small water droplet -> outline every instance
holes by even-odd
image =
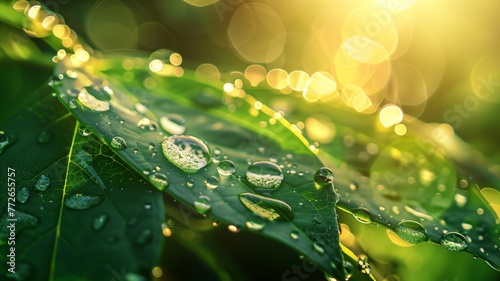
[[[294,240],[298,240],[299,238],[299,232],[295,230],[294,230],[290,232],[290,237]]]
[[[92,228],[94,231],[98,231],[102,229],[109,219],[109,215],[105,214],[103,214],[98,216],[93,220],[92,224]]]
[[[219,183],[219,179],[213,175],[205,180],[206,187],[210,189],[216,189],[218,187]]]
[[[39,144],[44,144],[50,141],[51,137],[52,137],[52,133],[44,130],[38,136],[36,140]]]
[[[331,186],[333,183],[334,176],[332,171],[328,168],[324,167],[322,167],[315,173],[314,178],[315,183],[317,188],[322,188],[327,186]]]
[[[78,129],[79,134],[82,136],[86,137],[92,134],[92,132],[88,127],[84,126],[80,126]]]
[[[246,178],[249,183],[257,187],[271,190],[275,190],[279,188],[282,182],[284,177],[281,168],[274,163],[265,161],[254,162],[254,163],[250,165],[246,173]]]
[[[195,183],[194,179],[189,179],[186,183],[187,187],[192,188],[194,185],[194,181]]]
[[[152,208],[152,203],[148,202],[144,204],[144,209],[147,210],[151,210]]]
[[[110,104],[109,102],[105,100],[101,100],[97,97],[88,92],[88,89],[93,89],[90,87],[85,87],[79,92],[78,97],[78,101],[84,106],[92,111],[101,112],[102,112],[106,111],[110,109]],[[99,91],[92,91],[94,90],[90,91],[95,94],[95,93]]]
[[[465,250],[468,246],[466,239],[463,235],[457,232],[450,232],[443,235],[440,240],[440,244],[450,251],[461,251]]]
[[[209,197],[205,196],[201,195],[203,196],[200,196],[195,200],[194,205],[195,208],[199,213],[204,214],[208,212],[211,208],[210,201]]]
[[[137,245],[144,245],[151,241],[152,237],[152,233],[151,229],[147,228],[146,228],[139,232],[139,233],[135,241]]]
[[[358,269],[364,274],[369,274],[371,273],[371,269],[370,265],[368,261],[368,257],[366,255],[362,254],[358,256]]]
[[[138,154],[139,151],[136,147],[133,151],[134,154]]]
[[[360,207],[361,208],[354,209],[352,212],[352,213],[356,220],[357,220],[362,223],[367,224],[371,223],[371,215],[368,209]]]
[[[165,174],[158,172],[157,173],[151,174],[149,175],[149,179],[150,181],[157,189],[162,190],[168,186],[169,184],[167,176]]]
[[[143,118],[138,122],[137,126],[141,128],[142,129],[146,129],[150,131],[154,131],[157,130],[158,126],[158,125],[155,121],[151,120],[148,118]]]
[[[230,160],[224,160],[220,162],[217,168],[219,175],[224,176],[230,176],[235,172],[236,168],[235,163]]]
[[[137,112],[138,112],[142,114],[146,114],[148,112],[148,108],[144,105],[141,103],[136,103],[134,106]]]
[[[71,99],[68,103],[69,108],[74,109],[76,109],[78,106],[78,101],[75,99]]]
[[[160,124],[163,129],[169,133],[173,135],[179,135],[184,133],[186,128],[185,127],[185,121],[183,117],[177,114],[169,114],[171,115],[167,115],[160,118]]]
[[[0,131],[0,155],[6,147],[10,144],[9,139],[7,135],[4,131]]]
[[[235,233],[236,233],[240,232],[240,228],[236,227],[238,226],[233,225],[229,225],[228,228],[229,231]]]
[[[185,172],[191,173],[195,172],[204,167],[210,162],[210,154],[207,145],[202,141],[192,136],[184,135],[176,135],[168,138],[161,143],[164,156],[171,162]]]
[[[358,182],[355,181],[351,181],[349,185],[349,189],[352,191],[356,191],[357,190],[359,186]]]
[[[42,174],[37,180],[35,184],[35,186],[36,190],[40,191],[44,191],[50,186],[51,182],[51,181],[50,177],[44,174]]]
[[[264,229],[265,225],[265,221],[260,217],[255,217],[247,221],[246,222],[245,224],[248,229],[256,231],[260,231],[260,230]]]
[[[16,196],[16,200],[21,203],[25,203],[28,199],[30,195],[30,192],[28,188],[26,187],[22,187],[19,191]]]
[[[396,234],[401,238],[406,241],[410,243],[416,244],[428,240],[428,236],[426,231],[424,227],[419,223],[414,221],[412,221],[406,220],[408,221],[403,221],[399,223],[395,230]]]
[[[240,201],[242,202],[245,207],[255,214],[270,221],[278,220],[279,221],[289,221],[293,220],[293,215],[292,208],[286,203],[280,200],[274,199],[251,193],[241,193],[239,196]]]
[[[88,209],[99,204],[103,200],[103,196],[91,195],[75,194],[67,197],[64,202],[65,206],[71,209],[80,210]]]
[[[317,242],[316,242],[314,243],[313,244],[313,249],[319,253],[320,254],[324,254],[325,252],[324,246]]]
[[[113,137],[110,143],[111,147],[112,147],[119,150],[127,148],[127,145],[125,140],[121,137],[115,136],[117,137]]]

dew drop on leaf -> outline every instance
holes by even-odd
[[[187,135],[172,136],[166,139],[161,143],[164,156],[171,162],[185,172],[193,173],[204,167],[209,163],[210,159],[209,149],[205,143],[199,139],[195,137]]]
[[[162,128],[163,129],[169,133],[173,135],[179,135],[184,133],[186,128],[185,127],[185,121],[183,117],[177,114],[169,114],[171,115],[167,115],[160,118],[160,124]]]
[[[254,163],[250,165],[246,173],[246,178],[249,183],[257,187],[272,190],[278,189],[282,182],[284,177],[281,168],[277,165],[271,162],[265,161],[254,162]]]
[[[399,223],[395,230],[396,234],[401,238],[406,241],[410,243],[416,244],[428,240],[428,236],[426,231],[423,226],[419,223],[414,221],[407,220]]]
[[[98,231],[102,229],[109,219],[109,215],[105,214],[101,214],[94,219],[92,223],[92,228],[94,231]]]
[[[290,232],[290,236],[293,240],[297,240],[299,239],[299,235],[298,231],[294,230]]]
[[[371,215],[368,209],[360,207],[361,208],[354,209],[352,212],[353,215],[356,220],[362,223],[367,224],[371,223]]]
[[[99,204],[103,200],[103,196],[91,195],[75,194],[67,197],[64,202],[65,206],[71,209],[80,210],[88,209]]]
[[[346,272],[346,280],[349,280],[352,276],[354,272],[354,266],[352,265],[353,264],[347,261],[344,261],[343,265]]]
[[[79,134],[84,137],[86,137],[92,134],[92,132],[88,127],[84,126],[80,126],[78,129]]]
[[[52,137],[52,133],[44,130],[38,136],[36,140],[38,144],[44,144],[50,141],[51,137]]]
[[[235,172],[236,168],[235,163],[230,160],[224,160],[220,162],[217,168],[217,170],[220,176],[230,176]]]
[[[259,217],[257,217],[247,221],[246,222],[245,224],[248,229],[256,231],[259,231],[265,228],[265,222]]]
[[[313,243],[313,249],[320,254],[324,254],[325,252],[324,246],[317,242]]]
[[[443,235],[440,240],[440,244],[450,251],[460,251],[465,250],[468,246],[466,239],[463,235],[457,232],[450,232]]]
[[[219,183],[219,179],[217,177],[213,176],[210,177],[206,179],[205,180],[206,187],[209,189],[216,189],[218,187]]]
[[[356,181],[351,181],[349,185],[349,189],[352,191],[356,191],[358,189],[359,185]]]
[[[152,233],[151,229],[147,228],[141,230],[136,238],[135,242],[136,242],[137,245],[144,245],[151,241],[152,237]]]
[[[110,143],[111,147],[116,148],[114,149],[119,149],[119,150],[127,148],[127,145],[125,140],[121,137],[116,136],[118,137],[113,137]]]
[[[186,182],[186,186],[190,188],[192,188],[194,186],[194,182],[196,182],[192,179],[190,179]]]
[[[195,200],[194,205],[195,208],[199,213],[204,214],[208,212],[211,208],[210,201],[209,197],[205,196],[201,195],[203,196],[200,196]]]
[[[7,135],[4,131],[0,131],[0,155],[4,149],[10,144],[9,139]]]
[[[165,174],[158,172],[159,173],[150,174],[149,177],[150,182],[154,185],[157,189],[162,190],[168,186],[169,184],[167,176]]]
[[[108,111],[110,108],[110,104],[109,102],[104,100],[100,100],[89,93],[87,89],[88,87],[82,89],[78,95],[78,101],[84,106],[92,111],[101,112]]]
[[[321,168],[316,172],[314,176],[314,180],[316,184],[317,187],[321,188],[323,187],[332,185],[333,183],[334,176],[332,171],[329,169],[325,167],[324,167],[322,168]]]
[[[68,103],[69,107],[72,109],[76,109],[78,107],[78,103],[76,99],[71,99]]]
[[[292,208],[286,203],[280,200],[274,199],[251,193],[241,193],[239,196],[240,201],[242,202],[244,206],[256,215],[261,217],[270,221],[289,221],[293,220],[293,215]]]
[[[30,195],[30,192],[28,188],[26,187],[22,187],[19,191],[16,196],[16,200],[21,203],[25,203],[28,199]]]
[[[229,231],[235,233],[236,233],[240,232],[240,228],[236,227],[238,226],[233,225],[229,225],[228,228]]]
[[[153,131],[157,130],[158,126],[158,124],[154,121],[153,121],[148,118],[143,118],[138,122],[137,126],[142,129],[147,129],[145,130]]]
[[[368,261],[368,257],[366,255],[362,254],[358,256],[358,268],[361,272],[365,274],[369,274],[371,273],[371,269],[370,265]]]
[[[50,177],[44,174],[42,174],[37,180],[35,184],[35,186],[36,190],[40,191],[44,191],[50,186],[51,182],[51,181]]]

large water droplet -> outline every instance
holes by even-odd
[[[98,204],[103,200],[102,196],[93,195],[73,194],[75,195],[71,195],[66,198],[64,203],[67,208],[78,210],[82,210],[90,208]]]
[[[78,95],[78,101],[87,108],[93,111],[101,112],[106,111],[110,109],[110,104],[109,102],[105,100],[101,100],[95,97],[86,89],[90,87],[86,87],[81,90]],[[91,92],[95,93],[94,91]]]
[[[419,223],[414,221],[410,221],[406,220],[408,221],[403,221],[399,223],[395,230],[396,234],[401,238],[406,241],[410,243],[416,244],[428,240],[428,236],[426,231],[424,227]]]
[[[168,186],[169,184],[167,176],[165,174],[158,172],[157,173],[151,174],[149,175],[149,179],[150,181],[157,189],[162,190]]]
[[[26,187],[22,187],[19,191],[16,196],[16,200],[21,203],[25,203],[28,199],[30,195],[30,192],[28,188]]]
[[[98,231],[102,229],[109,219],[109,215],[105,214],[103,214],[98,216],[93,220],[92,224],[92,228],[94,231]]]
[[[286,203],[280,200],[275,199],[262,196],[251,193],[241,193],[239,196],[240,201],[242,202],[245,207],[255,214],[270,221],[278,220],[279,221],[289,221],[293,220],[293,215],[292,208]]]
[[[10,144],[9,139],[7,135],[4,131],[0,131],[0,155],[6,147]]]
[[[38,179],[35,184],[35,186],[36,190],[40,191],[44,191],[49,187],[51,182],[50,177],[44,174],[42,174]]]
[[[210,189],[216,189],[218,187],[219,183],[219,179],[213,175],[205,180],[206,187]]]
[[[235,163],[230,160],[224,160],[220,162],[217,168],[219,175],[224,176],[230,176],[235,172],[236,168]]]
[[[199,213],[204,214],[208,212],[211,208],[210,202],[210,198],[202,195],[203,196],[200,196],[195,200],[194,205],[195,208]]]
[[[271,162],[265,161],[254,162],[254,163],[250,165],[246,173],[246,178],[248,182],[257,187],[272,190],[278,189],[283,180],[283,175],[282,171],[279,166]]]
[[[333,172],[329,169],[325,167],[321,168],[315,173],[314,178],[316,186],[319,188],[332,185],[333,183],[334,176]]]
[[[127,145],[125,140],[121,137],[115,136],[117,137],[113,137],[110,143],[111,147],[116,148],[114,149],[119,149],[119,150],[127,148]]]
[[[184,133],[185,131],[185,124],[184,126],[185,121],[183,117],[177,114],[169,114],[171,115],[167,115],[160,118],[160,124],[163,129],[169,133],[173,135],[179,135]]]
[[[465,250],[468,246],[466,239],[463,235],[457,232],[452,232],[445,234],[441,237],[440,242],[440,244],[450,251],[461,251]]]
[[[168,138],[161,143],[164,156],[171,162],[185,172],[191,173],[195,172],[204,167],[209,163],[210,159],[209,149],[204,142],[192,136],[184,135],[176,135]]]
[[[37,138],[36,141],[40,144],[44,144],[50,141],[51,137],[52,137],[52,133],[47,131],[43,130]]]
[[[352,212],[352,213],[356,220],[362,223],[367,224],[371,223],[371,215],[368,209],[360,207],[361,208],[354,209]]]
[[[139,233],[135,241],[137,245],[144,245],[151,241],[152,237],[152,233],[151,229],[147,228],[145,228]]]

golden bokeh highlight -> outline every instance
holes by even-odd
[[[286,88],[288,85],[288,80],[287,82],[288,76],[288,72],[284,70],[279,68],[275,68],[275,69],[270,70],[266,76],[267,82],[272,88],[281,90],[282,89]]]
[[[399,106],[395,105],[385,105],[381,110],[379,114],[379,120],[382,125],[387,128],[395,125],[400,123],[403,119],[403,112]]]
[[[307,85],[307,84],[309,80],[309,75],[305,72],[301,70],[295,70],[291,72],[290,72],[287,78],[288,86],[292,89],[296,91],[303,91]]]
[[[185,2],[193,6],[198,7],[202,7],[210,5],[218,2],[220,0],[182,0]]]
[[[471,75],[471,85],[475,95],[482,100],[488,101],[489,102],[500,103],[500,56],[490,56],[481,58],[475,65]]]
[[[252,86],[256,86],[266,79],[267,74],[267,70],[262,66],[260,65],[255,64],[248,66],[245,70],[244,75],[246,79],[250,82]]]
[[[197,79],[207,79],[215,81],[220,81],[221,77],[221,74],[219,70],[215,65],[207,63],[198,66],[195,72],[195,75]]]
[[[282,53],[285,45],[286,37],[286,30],[282,20],[275,10],[268,5],[263,3],[252,3],[240,5],[232,17],[228,30],[228,35],[231,45],[240,56],[248,62],[259,63],[268,63],[277,59]]]
[[[341,96],[344,103],[354,109],[358,112],[367,113],[372,113],[376,109],[373,104],[370,98],[366,94],[362,88],[355,85],[349,84],[343,88]]]
[[[152,274],[155,278],[159,278],[163,276],[163,270],[159,267],[157,266],[152,269]]]

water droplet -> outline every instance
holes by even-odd
[[[169,184],[167,176],[165,174],[158,172],[157,173],[151,174],[149,175],[149,179],[150,181],[157,189],[162,190],[168,186]]]
[[[202,141],[192,136],[184,135],[176,135],[168,138],[161,143],[164,156],[171,162],[185,172],[191,173],[195,172],[204,167],[210,162],[210,154],[207,145]]]
[[[113,137],[110,143],[111,147],[116,148],[114,149],[119,149],[119,150],[127,148],[127,145],[125,140],[121,137],[116,136],[118,137]]]
[[[184,133],[186,128],[185,127],[185,121],[183,117],[177,114],[169,114],[171,115],[167,115],[160,118],[160,124],[163,129],[169,133],[173,135],[179,135]]]
[[[68,103],[69,108],[74,109],[76,109],[78,107],[78,103],[76,99],[71,99]]]
[[[109,219],[109,215],[105,214],[103,214],[98,216],[93,220],[92,224],[92,228],[94,231],[98,231],[102,229]]]
[[[206,179],[205,180],[206,187],[210,189],[216,189],[218,187],[219,183],[219,179],[217,177],[213,176],[210,177]]]
[[[109,102],[105,100],[101,100],[89,93],[88,90],[91,87],[86,87],[81,90],[78,95],[78,101],[87,108],[93,111],[101,112],[106,111],[110,109],[110,104]],[[90,92],[94,93],[97,91],[92,91]]]
[[[36,190],[40,191],[44,191],[50,186],[51,182],[50,177],[44,174],[42,174],[38,179],[35,184],[35,186]]]
[[[257,187],[272,190],[278,189],[284,179],[282,171],[279,166],[271,162],[265,161],[254,162],[254,163],[250,165],[246,173],[246,178],[248,182]]]
[[[217,168],[219,175],[224,176],[230,176],[235,172],[236,168],[235,163],[230,160],[224,160],[220,162]]]
[[[413,221],[401,221],[403,222],[399,223],[395,230],[396,234],[401,238],[406,241],[410,243],[416,244],[428,240],[428,236],[425,229],[424,228],[420,223]]]
[[[19,191],[16,196],[16,200],[21,203],[25,203],[28,199],[30,195],[30,192],[28,188],[26,187],[22,187]]]
[[[86,137],[92,134],[91,130],[87,127],[85,126],[80,126],[78,129],[79,134],[82,136]]]
[[[356,220],[357,220],[362,223],[367,224],[371,223],[371,215],[368,209],[364,208],[361,207],[361,208],[354,209],[352,213]]]
[[[141,113],[142,114],[146,114],[148,112],[148,108],[144,105],[140,103],[136,103],[134,106],[137,112]]]
[[[144,209],[147,210],[151,210],[152,208],[152,203],[148,202],[144,204]]]
[[[158,124],[154,121],[153,121],[148,118],[143,118],[138,122],[137,126],[141,128],[142,129],[146,129],[152,131],[153,131],[157,130],[158,126]]]
[[[152,237],[152,233],[151,229],[147,228],[145,228],[139,233],[135,241],[137,245],[144,245],[151,241]]]
[[[134,154],[138,154],[139,151],[136,147],[133,151]]]
[[[241,229],[234,225],[229,225],[228,228],[229,231],[234,233],[238,233],[240,230]]]
[[[365,255],[362,254],[358,256],[358,268],[361,272],[365,274],[369,274],[371,273],[371,269],[370,265],[368,261],[368,257]]]
[[[358,189],[359,185],[356,181],[352,181],[351,183],[350,181],[349,188],[351,191],[356,191]]]
[[[7,135],[4,131],[0,131],[0,155],[6,147],[10,144],[9,139]]]
[[[352,276],[354,272],[354,267],[351,262],[345,261],[344,260],[343,265],[346,271],[346,280],[349,280]],[[333,280],[335,280],[334,278]]]
[[[52,137],[52,133],[47,131],[43,130],[37,138],[36,141],[40,144],[44,144],[50,141],[51,137]]]
[[[465,250],[468,246],[466,239],[463,235],[457,232],[450,232],[448,233],[443,235],[440,240],[440,244],[450,251],[460,251]]]
[[[265,228],[265,222],[263,218],[257,216],[248,221],[247,220],[245,224],[248,229],[256,231],[259,231]]]
[[[103,198],[102,196],[93,195],[73,194],[75,195],[71,195],[66,198],[64,203],[67,208],[78,210],[82,210],[90,208],[102,202]]]
[[[328,168],[324,167],[322,168],[321,168],[315,173],[314,178],[315,183],[318,188],[321,188],[332,185],[334,177],[333,172]]]
[[[324,246],[317,242],[316,242],[314,243],[313,244],[313,249],[319,253],[322,254],[326,253],[325,252]]]
[[[30,264],[26,262],[17,262],[15,268],[15,272],[10,272],[10,271],[5,275],[8,279],[20,281],[30,280],[34,272],[33,266]]]
[[[290,237],[294,240],[300,239],[299,238],[299,232],[295,230],[294,230],[290,232]]]
[[[194,205],[195,208],[199,213],[204,214],[208,212],[211,208],[210,201],[209,197],[205,196],[201,195],[203,196],[200,196],[195,200]]]
[[[194,179],[189,179],[186,183],[187,187],[192,188],[194,185],[194,181],[195,183]]]
[[[278,220],[279,221],[289,221],[293,220],[293,216],[292,209],[289,205],[284,202],[280,200],[274,199],[251,193],[241,193],[239,196],[240,201],[242,202],[245,207],[255,214],[270,221]]]

